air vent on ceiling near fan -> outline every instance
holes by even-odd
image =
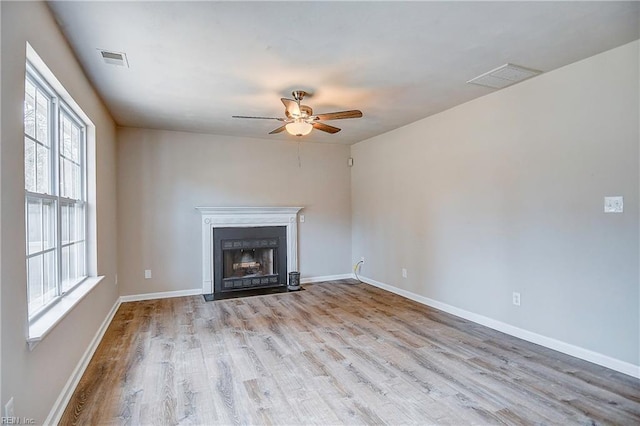
[[[506,64],[467,81],[467,83],[474,84],[497,89],[500,89],[525,80],[535,76],[541,73],[540,71],[519,66],[511,64]]]
[[[125,53],[121,52],[116,52],[104,50],[99,49],[100,54],[105,63],[112,65],[128,67],[128,62]]]

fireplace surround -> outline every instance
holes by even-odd
[[[286,290],[287,272],[298,271],[297,240],[297,214],[303,207],[197,207],[201,215],[202,243],[202,292],[207,300],[218,299],[225,292],[244,290],[251,287],[275,287],[283,285]],[[263,229],[279,230],[283,238],[276,237]],[[274,238],[279,239],[280,248],[276,248]],[[251,228],[248,233],[244,234],[241,228]],[[252,237],[252,231],[263,232]],[[279,261],[283,261],[281,265],[270,263]],[[216,289],[216,277],[219,281]],[[220,257],[220,250],[225,252]],[[278,282],[273,282],[275,276]]]

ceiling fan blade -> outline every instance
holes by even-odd
[[[300,109],[299,105],[297,101],[285,98],[281,98],[281,100],[285,107],[287,112],[291,115],[298,117],[302,116],[301,115]]]
[[[283,118],[268,117],[248,116],[239,116],[235,115],[231,117],[234,118],[253,119],[257,119],[272,120],[285,121],[285,119]]]
[[[313,122],[312,125],[315,129],[323,131],[329,133],[333,134],[338,132],[342,129],[319,122]]]
[[[286,126],[287,125],[284,125],[268,133],[271,134],[276,134],[281,132],[285,130]]]
[[[330,113],[318,114],[316,116],[318,120],[333,120],[340,119],[361,118],[363,115],[360,110],[350,110],[348,111],[334,112]]]

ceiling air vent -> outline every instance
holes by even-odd
[[[500,89],[533,77],[541,73],[541,71],[526,68],[511,64],[506,64],[472,79],[466,83],[474,84],[497,89]]]
[[[112,65],[128,67],[128,62],[125,53],[119,52],[115,52],[104,50],[99,49],[100,54],[105,63]]]

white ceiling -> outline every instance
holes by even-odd
[[[304,138],[309,141],[351,144],[391,130],[494,91],[464,82],[508,62],[546,72],[640,38],[640,2],[371,2],[71,2],[55,1],[49,5],[88,75],[119,125],[274,139],[295,138],[284,133],[270,136],[266,133],[282,124],[276,121],[233,119],[231,115],[283,116],[285,109],[278,98],[290,96],[293,89],[303,89],[314,95],[304,101],[318,113],[352,109],[362,109],[364,118],[326,122],[344,129],[333,136],[316,130]],[[107,65],[102,60],[97,49],[126,52],[130,68]]]

